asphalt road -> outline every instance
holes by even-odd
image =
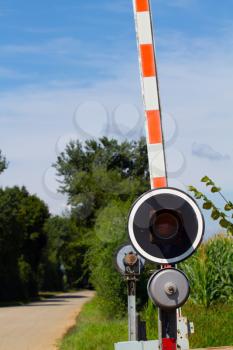
[[[81,291],[83,292],[68,293],[60,295],[48,300],[29,304],[25,306],[0,308],[0,350],[53,350],[57,349],[56,345],[59,339],[64,335],[67,330],[75,324],[75,320],[83,305],[93,297],[94,293],[90,291]]]

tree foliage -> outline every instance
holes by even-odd
[[[125,283],[116,271],[114,264],[114,254],[121,243],[127,240],[126,222],[130,206],[137,197],[149,189],[149,179],[146,143],[144,138],[138,141],[120,143],[116,140],[110,140],[105,137],[98,141],[90,140],[82,144],[78,141],[69,143],[63,153],[59,156],[55,165],[58,174],[61,180],[60,190],[68,195],[69,202],[71,206],[71,218],[75,221],[79,232],[85,232],[84,237],[87,247],[85,263],[90,272],[90,280],[101,298],[103,309],[109,314],[120,314],[125,311],[126,293]],[[145,292],[145,283],[141,284]]]
[[[0,151],[0,173],[2,173],[7,167],[7,163],[6,159],[2,154],[1,149]]]
[[[0,282],[0,300],[24,299],[37,294],[38,288],[38,269],[41,257],[42,251],[46,244],[46,236],[43,230],[44,222],[49,216],[49,212],[47,207],[44,202],[40,200],[37,196],[29,194],[25,187],[14,187],[12,188],[0,189]]]
[[[89,226],[93,226],[98,210],[104,206],[108,205],[109,201],[115,199],[125,201],[130,198],[133,199],[148,188],[148,173],[146,144],[144,139],[137,142],[127,142],[120,143],[116,140],[110,140],[105,137],[98,141],[94,140],[86,141],[84,145],[78,141],[70,142],[63,153],[59,156],[55,165],[58,174],[61,178],[61,182],[60,191],[66,193],[75,215],[80,224]]]
[[[110,140],[105,137],[98,140],[90,140],[83,143],[76,141],[70,142],[63,153],[58,158],[55,167],[60,178],[60,191],[68,194],[68,198],[71,209],[70,215],[61,217],[57,216],[49,217],[47,207],[44,213],[40,201],[36,196],[30,196],[25,188],[17,188],[2,190],[1,199],[2,210],[0,219],[2,226],[0,232],[2,252],[2,259],[7,262],[8,268],[0,271],[3,280],[2,293],[0,287],[0,299],[22,298],[29,297],[36,294],[38,286],[44,290],[59,290],[65,288],[74,288],[82,286],[88,286],[90,273],[92,283],[101,296],[106,309],[112,310],[109,300],[116,306],[116,311],[122,310],[121,305],[125,304],[123,289],[124,284],[115,269],[113,261],[113,253],[118,248],[119,244],[127,239],[126,224],[129,207],[138,196],[149,188],[149,177],[147,161],[147,152],[145,138],[133,143],[127,141],[120,143],[116,140]],[[105,288],[108,280],[112,288]],[[114,298],[109,298],[110,293]],[[0,160],[5,161],[4,156]]]
[[[114,264],[114,255],[119,245],[127,240],[126,226],[129,209],[135,199],[149,188],[149,179],[146,144],[145,139],[135,142],[120,142],[103,138],[98,141],[86,141],[84,145],[77,141],[68,144],[65,151],[59,156],[55,166],[62,182],[60,190],[68,195],[71,206],[71,217],[77,226],[77,231],[82,233],[86,244],[85,263],[90,272],[90,280],[97,292],[101,302],[101,306],[107,315],[120,315],[125,312],[127,299],[125,282],[116,270]],[[207,306],[218,301],[226,301],[229,296],[229,284],[232,278],[229,262],[232,254],[232,242],[218,239],[201,247],[198,253],[182,265],[190,277],[193,285],[193,301]],[[227,201],[224,211],[219,210],[212,201],[194,187],[190,187],[196,198],[204,201],[203,208],[212,210],[212,217],[219,220],[221,225],[230,231],[232,225],[229,215],[232,209],[232,203]],[[141,299],[138,303],[144,304],[147,297],[146,288],[148,274],[146,269],[138,287]],[[206,177],[201,180],[210,188],[212,193],[222,194],[220,190],[211,179]],[[222,266],[226,258],[224,275],[220,273],[220,266]],[[214,264],[216,258],[222,263]],[[227,254],[222,254],[225,248]]]
[[[88,282],[87,274],[86,276],[83,265],[87,245],[84,238],[84,234],[77,226],[73,219],[67,217],[55,216],[50,218],[45,222],[44,230],[47,236],[47,245],[43,257],[43,261],[41,265],[41,279],[42,283],[41,288],[44,290],[61,290],[65,288],[77,288],[81,286],[87,286]]]

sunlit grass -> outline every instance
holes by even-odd
[[[117,320],[112,314],[112,319],[106,319],[99,308],[98,298],[86,305],[77,320],[77,324],[64,338],[60,345],[60,350],[114,350],[114,342],[127,341],[127,319]],[[228,346],[233,345],[233,334],[232,330],[233,320],[233,309],[231,305],[221,305],[209,308],[193,305],[189,303],[183,308],[183,314],[193,321],[195,326],[195,334],[191,336],[190,343],[191,348],[197,348],[213,346]],[[156,313],[150,305],[148,312],[144,311],[143,315],[146,316],[148,326],[148,339],[157,339],[157,324]]]
[[[213,306],[209,308],[205,308],[200,306],[188,304],[183,308],[183,312],[185,316],[187,315],[190,320],[194,322],[195,330],[195,334],[192,335],[190,340],[191,348],[209,347],[220,346],[233,346],[233,308],[232,304],[226,305],[219,305]]]
[[[195,333],[191,335],[190,340],[190,348],[200,348],[220,346],[229,346],[233,345],[233,309],[232,304],[227,305],[227,304],[216,305],[208,308],[190,303],[187,303],[182,309],[183,315],[187,317],[190,321],[194,322],[195,329]],[[157,313],[155,308],[150,302],[148,306],[144,311],[143,315],[147,322],[147,331],[148,339],[152,340],[157,338]]]
[[[106,319],[101,312],[98,305],[98,299],[94,299],[91,303],[85,305],[83,310],[77,320],[77,324],[65,337],[60,346],[60,350],[106,350],[110,349],[113,350],[114,346],[113,345],[115,342],[127,340],[127,320],[125,319],[122,320],[114,319],[114,314],[112,319]]]

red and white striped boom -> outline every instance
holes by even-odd
[[[165,157],[163,136],[161,118],[161,111],[159,94],[158,79],[156,65],[155,51],[153,35],[152,17],[151,13],[150,0],[133,0],[138,47],[142,89],[145,111],[148,154],[150,176],[152,189],[156,188],[167,187],[167,177]]]

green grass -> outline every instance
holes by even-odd
[[[191,335],[190,344],[192,348],[206,347],[223,346],[233,346],[233,305],[223,305],[213,306],[207,309],[203,307],[194,305],[187,304],[183,309],[184,316],[187,315],[190,320],[194,322],[195,330],[195,334]]]
[[[113,345],[115,342],[127,340],[127,319],[119,320],[115,319],[109,320],[106,319],[101,312],[98,306],[98,299],[96,298],[91,302],[85,305],[80,315],[77,320],[77,324],[64,338],[60,346],[60,350],[113,350]]]
[[[94,299],[93,301],[86,305],[77,320],[77,325],[70,331],[66,335],[60,345],[60,350],[114,350],[113,343],[127,340],[127,319],[119,320],[115,319],[107,320],[100,311],[98,304],[98,299]],[[212,307],[208,309],[198,306],[187,304],[183,309],[183,314],[193,321],[195,326],[195,334],[191,336],[190,343],[191,348],[196,348],[214,346],[226,346],[233,345],[233,334],[232,330],[233,320],[233,311],[232,306],[223,305]],[[148,333],[149,339],[156,339],[157,327],[157,322],[153,312],[150,306],[149,314],[147,314],[147,321],[150,326]]]
[[[218,305],[207,308],[203,306],[199,306],[189,303],[182,308],[182,315],[187,316],[190,321],[194,322],[195,333],[191,335],[190,340],[190,348],[196,348],[220,346],[229,346],[233,345],[233,334],[232,330],[233,320],[233,309],[232,305]],[[156,311],[150,302],[148,308],[142,313],[147,322],[147,331],[148,339],[152,340],[157,338],[157,320],[155,315]]]

